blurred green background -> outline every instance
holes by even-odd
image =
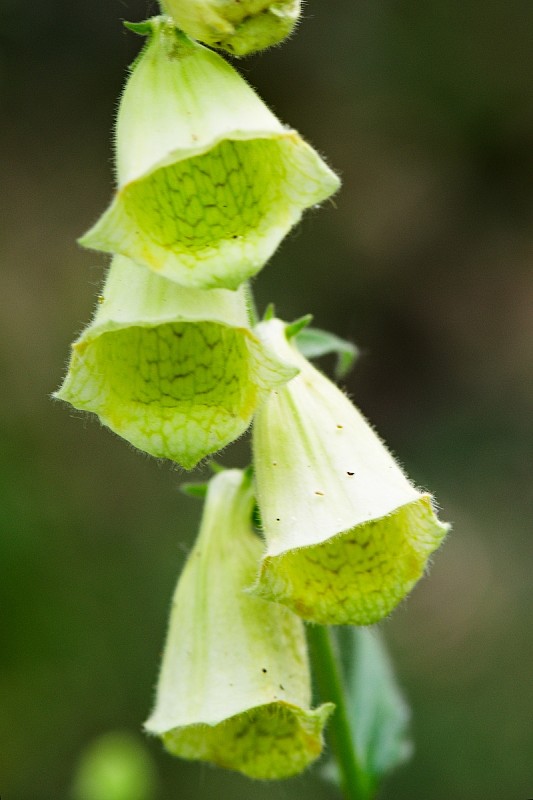
[[[356,341],[363,354],[346,387],[418,483],[433,490],[454,529],[426,579],[383,627],[414,714],[415,758],[388,780],[383,800],[518,800],[533,796],[532,464],[533,446],[533,162],[533,8],[531,0],[432,0],[308,0],[298,34],[285,46],[238,63],[241,70],[283,120],[300,130],[342,175],[344,187],[334,201],[309,214],[254,282],[260,308],[273,299],[286,319],[313,311],[316,324]],[[0,681],[0,794],[3,800],[57,800],[68,797],[79,754],[97,736],[115,728],[137,733],[150,708],[171,593],[199,518],[200,506],[177,492],[182,474],[137,453],[92,420],[49,401],[63,374],[70,342],[90,318],[106,262],[74,242],[107,205],[112,189],[110,130],[125,69],[142,42],[120,24],[156,13],[156,4],[145,0],[38,1],[0,0],[1,190],[0,194],[1,328],[0,564],[1,650]],[[283,784],[259,784],[206,767],[174,761],[149,741],[159,776],[159,800],[266,798],[324,800],[335,796],[313,773]],[[248,454],[246,439],[225,453],[226,464],[245,464]]]

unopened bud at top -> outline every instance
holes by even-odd
[[[175,21],[176,25],[194,39],[237,56],[244,56],[280,43],[292,32],[300,16],[301,6],[300,0],[164,0],[163,6]]]

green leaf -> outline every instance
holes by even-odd
[[[409,733],[410,710],[398,686],[390,659],[383,638],[377,629],[345,627],[337,629],[337,638],[340,648],[347,696],[346,700],[350,724],[359,762],[369,777],[375,790],[389,772],[410,758],[413,748]]]
[[[188,482],[180,485],[180,491],[184,494],[191,497],[196,498],[203,499],[206,497],[208,484],[207,482],[201,483]]]
[[[359,354],[359,350],[354,344],[331,333],[317,328],[308,327],[299,331],[295,337],[296,344],[303,355],[308,358],[316,358],[330,354],[337,354],[337,361],[334,375],[338,379],[343,378],[350,370],[354,364]]]
[[[266,321],[270,320],[274,318],[275,318],[276,314],[275,304],[273,303],[269,303],[265,310],[263,317],[263,320]]]
[[[313,319],[313,314],[307,314],[298,319],[293,322],[286,325],[285,330],[285,334],[288,340],[289,340],[295,337],[302,331],[309,326]]]
[[[152,32],[153,28],[151,20],[147,20],[140,22],[134,22],[124,21],[123,23],[125,28],[134,33],[138,35],[145,36],[149,36]]]

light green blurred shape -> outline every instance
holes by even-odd
[[[154,765],[146,750],[136,737],[126,732],[112,732],[102,736],[90,745],[82,755],[74,781],[71,796],[73,800],[152,800],[155,796],[157,779]]]
[[[358,348],[351,342],[341,338],[330,332],[311,327],[305,327],[296,334],[295,341],[301,353],[308,359],[319,358],[326,355],[335,354],[337,359],[335,370],[335,378],[340,379],[346,376],[353,366],[359,355]]]
[[[359,761],[375,790],[384,776],[411,757],[413,747],[409,734],[410,710],[398,685],[391,660],[382,634],[378,629],[360,628],[345,626],[335,631],[341,650],[347,694],[347,704],[350,723]]]

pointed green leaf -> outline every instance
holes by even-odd
[[[317,358],[334,353],[337,357],[337,363],[335,371],[335,377],[340,380],[350,371],[359,355],[359,350],[354,344],[331,333],[317,328],[307,327],[300,331],[295,338],[296,343],[301,353],[309,359]]]
[[[265,310],[263,317],[263,321],[267,321],[273,319],[276,315],[275,303],[269,303]]]
[[[198,482],[200,483],[192,482],[186,482],[181,484],[179,488],[182,493],[193,498],[204,499],[207,493],[208,486],[207,482]]]
[[[123,23],[125,28],[130,31],[138,35],[143,36],[147,36],[151,34],[152,30],[152,24],[150,20],[144,20],[146,21],[136,22],[124,21]]]
[[[397,683],[384,640],[379,631],[375,629],[344,627],[336,630],[341,653],[347,694],[347,703],[350,723],[358,760],[368,775],[372,785],[377,788],[383,777],[411,757],[413,747],[409,733],[410,711]]]
[[[291,339],[298,336],[302,331],[308,328],[313,319],[313,314],[308,314],[299,318],[291,323],[287,324],[285,331],[287,339]]]

